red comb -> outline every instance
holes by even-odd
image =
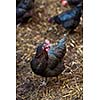
[[[61,0],[61,4],[64,6],[67,6],[68,4],[67,0]]]
[[[45,42],[46,44],[50,44],[50,41],[46,39]]]

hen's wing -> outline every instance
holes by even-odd
[[[49,68],[50,64],[48,66],[45,71],[46,72],[44,72],[46,77],[53,77],[57,76],[62,73],[62,72],[65,68],[65,67],[62,61],[60,62],[56,65],[57,66],[52,69],[51,68],[50,66]],[[52,62],[51,60],[50,62]]]
[[[64,22],[71,19],[75,17],[75,13],[77,12],[73,11],[73,10],[74,9],[70,10],[64,12],[59,15],[58,16],[61,22]]]

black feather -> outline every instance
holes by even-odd
[[[84,1],[82,0],[66,0],[70,6],[74,7],[81,3],[82,2]]]

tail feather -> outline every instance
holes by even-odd
[[[63,38],[59,41],[57,46],[61,47],[66,44],[67,36],[67,34],[64,34],[64,38]]]
[[[58,59],[61,60],[62,60],[62,59],[64,56],[66,52],[66,39],[67,41],[66,37],[67,39],[66,34],[64,34],[64,38],[61,39],[58,43],[58,44],[53,47],[49,50],[48,55],[54,57],[52,58],[56,58],[58,62]]]
[[[59,57],[60,61],[64,56],[66,52],[66,42],[67,38],[65,33],[64,36],[64,38],[63,38],[59,41],[54,53],[58,59]]]

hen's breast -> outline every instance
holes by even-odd
[[[48,63],[46,59],[42,58],[33,58],[31,62],[31,67],[33,72],[38,75],[43,76],[44,74],[44,72],[47,66],[47,62]]]

